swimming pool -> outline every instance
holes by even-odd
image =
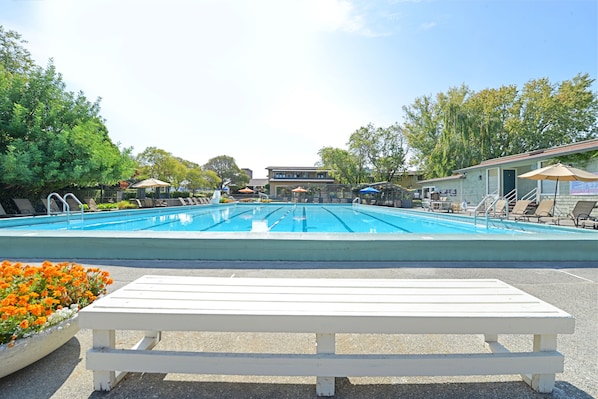
[[[122,259],[287,260],[393,261],[398,260],[441,261],[470,260],[597,260],[598,232],[526,223],[492,220],[487,227],[484,223],[473,224],[470,217],[361,205],[321,204],[234,204],[192,206],[89,213],[82,218],[77,214],[71,215],[68,224],[65,216],[46,216],[0,220],[0,258]]]
[[[471,218],[442,218],[437,215],[403,212],[388,208],[357,205],[324,204],[233,204],[222,206],[201,206],[170,208],[156,208],[149,210],[140,210],[94,214],[87,214],[81,219],[78,214],[71,215],[69,220],[52,218],[36,219],[6,227],[7,229],[26,230],[74,230],[97,231],[214,232],[327,233],[369,233],[378,234],[441,233],[450,234],[501,234],[538,233],[545,231],[547,226],[494,221],[486,228],[485,224],[474,225]],[[571,233],[571,231],[561,229],[562,232]],[[34,221],[43,223],[30,224]]]

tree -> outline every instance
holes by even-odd
[[[384,128],[377,128],[369,123],[366,127],[362,127],[356,131],[350,136],[349,143],[349,151],[357,157],[366,161],[366,166],[371,167],[372,171],[372,176],[375,181],[386,181],[390,182],[402,171],[406,170],[406,141],[403,135],[401,127],[397,124]]]
[[[365,182],[367,174],[365,168],[365,164],[353,154],[346,150],[330,147],[323,147],[318,153],[320,160],[317,164],[318,167],[323,169],[330,170],[330,175],[341,184],[349,184],[356,185]]]
[[[19,33],[10,30],[6,31],[2,25],[0,25],[0,65],[8,72],[12,74],[23,74],[29,71],[34,65],[34,63],[28,50],[23,46],[27,43]]]
[[[566,144],[598,137],[598,97],[591,89],[594,80],[582,74],[558,84],[551,84],[547,78],[528,81],[520,91],[515,85],[473,92],[464,85],[458,88],[450,88],[447,93],[439,93],[434,100],[429,96],[418,98],[410,105],[403,108],[405,112],[404,133],[415,155],[415,159],[428,178],[448,176],[455,170],[477,164],[485,160]]]
[[[215,172],[218,177],[221,181],[219,184],[223,184],[226,180],[230,180],[230,185],[240,187],[247,185],[249,181],[249,176],[242,170],[238,167],[233,157],[222,155],[210,159],[207,163],[203,166],[204,170],[209,170]]]
[[[4,48],[0,53],[4,58],[0,66],[0,187],[6,196],[39,196],[71,185],[88,186],[100,184],[113,184],[123,178],[127,178],[133,173],[134,163],[130,155],[130,149],[121,150],[111,142],[103,120],[99,113],[99,100],[93,103],[89,102],[81,91],[77,94],[67,91],[61,76],[50,61],[48,67],[29,66],[27,52]],[[4,65],[7,58],[24,63],[20,67],[10,64],[10,71]],[[2,43],[6,42],[6,33],[1,31]],[[7,54],[16,55],[11,58]]]

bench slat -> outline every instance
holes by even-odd
[[[526,373],[543,374],[563,371],[563,356],[557,352],[490,354],[365,355],[313,354],[270,354],[248,353],[208,353],[160,351],[103,350],[89,350],[86,362],[88,368],[97,370],[116,369],[133,372],[215,374],[230,375],[301,376],[333,376],[338,377],[361,376],[439,376],[519,374]]]
[[[208,319],[213,325],[207,331],[294,331],[286,326],[295,325],[292,318],[300,318],[305,332],[326,332],[319,327],[326,324],[327,331],[334,332],[330,322],[343,322],[343,332],[430,333],[434,332],[479,333],[485,330],[485,322],[504,327],[490,333],[564,333],[573,331],[574,321],[570,315],[543,301],[498,280],[460,280],[300,279],[236,278],[145,276],[99,300],[80,311],[80,324],[82,328],[135,329],[135,325],[143,325],[142,329],[175,330],[194,330],[197,325],[205,326]],[[439,326],[430,331],[424,331],[428,326],[427,320],[433,320]],[[151,319],[154,324],[150,326],[142,319]],[[235,320],[236,327],[226,320]]]

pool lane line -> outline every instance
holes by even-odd
[[[203,229],[196,231],[207,231],[228,221],[232,219],[234,219],[240,216],[250,212],[253,212],[253,209],[249,209],[249,210],[235,214],[224,220],[222,220],[219,222],[211,225]]]
[[[337,215],[329,209],[326,207],[322,206],[321,208],[328,212],[329,213],[339,221],[345,228],[348,232],[353,233],[355,232]]]
[[[144,221],[153,218],[157,218],[165,216],[176,216],[182,213],[193,216],[193,217],[200,216],[208,215],[213,213],[214,208],[211,210],[207,210],[204,212],[199,212],[202,210],[198,210],[194,212],[176,212],[160,213],[160,214],[148,217],[136,219],[136,222]],[[170,220],[160,223],[155,223],[150,226],[141,228],[135,231],[143,231],[153,229],[158,226],[163,226],[171,224],[179,223],[181,222],[180,218],[176,217],[174,219]]]
[[[364,215],[368,216],[381,222],[388,225],[400,230],[406,233],[412,233],[412,231],[411,231],[399,226],[384,220],[371,214],[358,210],[354,210],[355,212],[360,213]]]

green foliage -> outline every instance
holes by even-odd
[[[367,174],[365,169],[365,165],[358,157],[346,150],[330,147],[323,147],[318,153],[320,160],[317,165],[320,168],[326,170],[330,170],[330,176],[332,177],[341,184],[347,184],[356,185],[366,181]]]
[[[110,141],[107,130],[99,113],[99,101],[91,104],[81,92],[76,94],[67,91],[62,77],[51,63],[45,68],[33,65],[26,50],[18,46],[19,35],[12,32],[6,32],[0,28],[0,188],[12,195],[26,195],[37,196],[69,186],[92,186],[100,184],[113,184],[121,179],[130,177],[134,169],[134,162],[130,155],[130,149],[121,150]]]
[[[119,210],[130,209],[135,209],[139,207],[135,204],[127,200],[124,200],[117,203],[116,206]]]
[[[233,157],[222,155],[210,159],[203,167],[204,170],[214,172],[218,177],[221,183],[226,180],[230,180],[230,185],[240,187],[247,185],[249,181],[249,176],[242,170],[238,167]]]
[[[406,170],[406,141],[403,135],[402,128],[397,124],[384,128],[377,128],[370,123],[366,127],[362,127],[356,131],[350,136],[349,143],[349,151],[356,157],[366,163],[360,168],[364,170],[367,168],[371,170],[371,175],[374,181],[383,181],[392,182],[399,173]]]
[[[205,188],[212,189],[216,188],[220,181],[218,177],[213,171],[205,170],[198,164],[174,156],[170,153],[164,150],[153,147],[148,147],[136,157],[139,167],[139,172],[136,178],[140,180],[152,177],[168,182],[174,187],[185,187],[193,193],[200,188]]]
[[[485,89],[475,93],[464,85],[457,88],[451,88],[445,93],[417,98],[412,105],[404,107],[405,115],[404,132],[415,155],[415,159],[428,178],[448,176],[455,170],[477,164],[485,160],[566,144],[598,137],[598,95],[590,90],[593,81],[587,74],[581,75],[557,84],[551,84],[547,78],[528,81],[521,90],[514,86],[504,86],[498,89]]]

